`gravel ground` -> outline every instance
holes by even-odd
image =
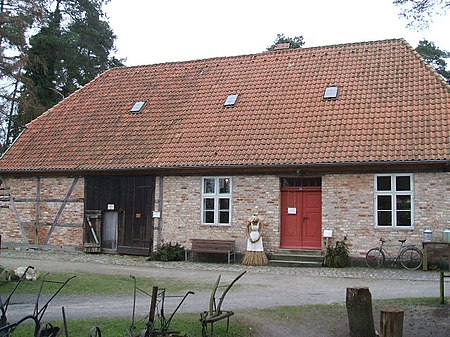
[[[438,272],[408,271],[401,269],[389,269],[375,270],[364,268],[310,268],[252,267],[237,265],[183,262],[161,262],[149,261],[144,257],[140,257],[100,254],[85,254],[80,252],[3,250],[0,256],[0,264],[8,267],[32,265],[41,270],[52,272],[62,271],[69,272],[89,272],[130,275],[164,279],[169,278],[186,282],[193,282],[203,285],[209,289],[220,274],[224,283],[229,282],[242,271],[247,272],[239,282],[239,287],[233,288],[229,293],[224,304],[225,309],[233,310],[242,318],[252,323],[260,336],[315,336],[319,337],[332,336],[348,336],[348,326],[345,305],[346,287],[368,286],[374,299],[404,298],[411,297],[435,297],[439,296]],[[133,299],[129,297],[95,296],[88,298],[58,296],[51,304],[46,314],[47,319],[61,316],[60,307],[64,305],[71,318],[88,317],[130,317]],[[448,306],[431,308],[416,306],[405,308],[405,336],[425,337],[432,336],[448,336],[450,318]],[[263,311],[253,312],[249,315],[248,310],[312,304],[329,304],[336,303],[342,305],[337,310],[329,313],[308,311],[299,313],[292,313],[290,317],[272,317]],[[181,307],[181,312],[199,313],[207,308],[209,297],[209,290],[190,296]],[[10,321],[31,309],[33,304],[17,299],[8,310],[8,317]],[[137,312],[148,312],[148,300],[137,303]],[[167,304],[167,313],[178,301]],[[377,323],[378,308],[374,308],[374,315]],[[117,303],[130,303],[127,305],[117,305]]]

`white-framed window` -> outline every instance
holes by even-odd
[[[231,220],[232,184],[232,179],[229,177],[203,177],[202,180],[202,224],[211,225],[231,225]]]
[[[374,184],[375,206],[375,226],[379,228],[394,228],[398,229],[405,228],[411,229],[414,224],[414,220],[413,213],[414,195],[413,174],[376,174]]]

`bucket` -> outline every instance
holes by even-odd
[[[444,230],[443,233],[443,241],[446,242],[450,242],[450,229],[448,228]]]
[[[423,232],[423,240],[426,242],[431,242],[432,240],[432,230],[429,228],[425,228]]]

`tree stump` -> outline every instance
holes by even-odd
[[[403,329],[404,311],[396,308],[389,308],[387,309],[381,310],[380,315],[380,329],[383,337],[403,337]]]
[[[357,287],[355,288],[347,288],[346,295],[346,305],[349,323],[350,333],[350,337],[376,337],[376,334],[374,325],[371,295],[368,287]]]

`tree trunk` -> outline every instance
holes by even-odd
[[[376,337],[373,316],[371,294],[368,287],[357,287],[355,288],[347,288],[346,297],[346,305],[349,323],[350,333],[350,337]]]
[[[380,315],[380,326],[381,332],[383,337],[403,337],[403,327],[404,311],[396,308],[389,308],[387,309],[381,310]]]

